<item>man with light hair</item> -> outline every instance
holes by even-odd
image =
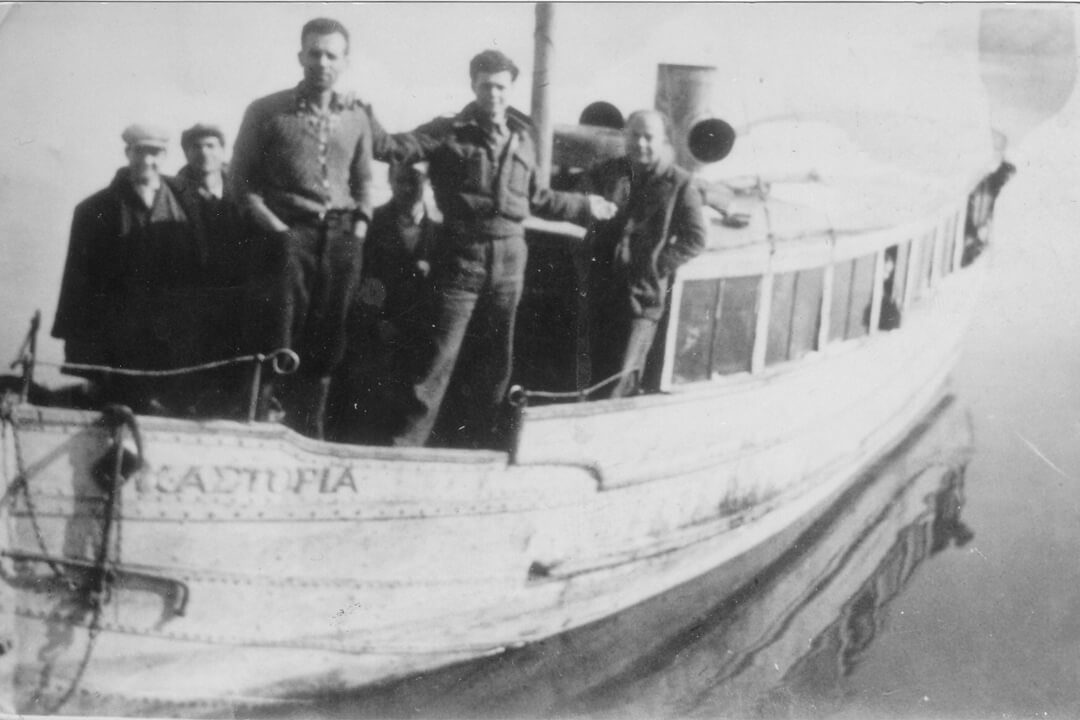
[[[688,172],[674,165],[668,117],[656,110],[638,110],[628,117],[624,134],[627,156],[608,161],[586,174],[583,190],[596,192],[615,203],[619,210],[613,219],[593,225],[587,240],[593,247],[589,274],[591,347],[594,380],[598,381],[618,375],[610,396],[622,397],[657,388],[657,371],[647,363],[665,306],[671,282],[677,268],[704,250],[705,234],[701,193]]]

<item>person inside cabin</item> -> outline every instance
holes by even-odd
[[[335,89],[349,62],[350,37],[346,28],[336,20],[320,18],[307,22],[301,30],[299,60],[304,76],[298,85],[254,101],[246,110],[234,147],[230,179],[242,210],[260,232],[255,244],[263,266],[252,271],[269,278],[268,283],[256,283],[250,300],[251,336],[246,346],[265,352],[282,347],[292,348],[301,358],[300,370],[277,384],[288,425],[313,437],[323,437],[326,407],[332,378],[345,355],[347,339],[347,315],[359,287],[363,246],[372,212],[371,187],[372,127],[370,108],[353,94]],[[269,377],[260,390],[258,415],[266,418],[274,404],[275,382]],[[253,321],[268,318],[268,324]]]
[[[891,246],[885,250],[883,261],[883,271],[882,292],[878,325],[879,330],[887,331],[896,329],[900,327],[902,314],[896,296],[904,290],[895,287],[896,265],[898,246]],[[870,329],[872,304],[868,303],[864,309],[862,320],[863,328]]]
[[[587,225],[593,219],[608,219],[614,214],[615,206],[600,196],[548,190],[537,177],[536,150],[529,118],[508,104],[519,70],[515,63],[499,50],[485,50],[470,60],[469,73],[474,100],[455,116],[438,118],[408,133],[383,136],[376,150],[376,158],[409,163],[428,159],[434,197],[444,219],[431,267],[435,291],[430,350],[412,387],[411,407],[392,443],[403,447],[428,444],[452,382],[468,401],[446,410],[448,421],[439,424],[455,430],[455,438],[439,437],[436,442],[469,447],[503,447],[505,443],[504,400],[511,376],[515,317],[523,289],[527,253],[523,222],[530,214]]]
[[[52,335],[64,341],[65,362],[94,368],[68,368],[64,371],[90,378],[93,396],[99,401],[128,404],[135,412],[155,414],[184,414],[189,398],[185,381],[102,372],[101,367],[129,370],[163,370],[192,364],[191,340],[200,330],[181,299],[203,280],[207,258],[206,236],[199,213],[180,183],[161,173],[169,142],[168,132],[152,125],[134,123],[121,133],[128,165],[118,170],[109,186],[79,203],[75,210]]]
[[[431,214],[425,200],[429,187],[426,163],[393,164],[388,169],[393,198],[387,203],[375,209],[364,250],[362,281],[351,327],[349,351],[339,378],[335,382],[332,403],[335,439],[372,444],[387,444],[400,427],[407,410],[412,380],[424,369],[417,362],[427,355],[434,293],[431,277],[432,259],[440,224]]]
[[[646,366],[664,312],[670,283],[677,268],[700,253],[705,246],[705,226],[702,211],[702,196],[688,172],[674,165],[669,120],[657,110],[638,110],[628,117],[625,132],[626,156],[603,163],[586,174],[583,187],[587,192],[598,192],[616,204],[619,212],[610,220],[593,225],[586,240],[592,246],[588,285],[590,296],[590,345],[594,382],[618,376],[611,387],[610,397],[622,397],[658,389],[658,368]]]
[[[978,257],[989,242],[995,202],[1004,186],[1016,172],[1016,166],[1004,159],[996,169],[985,178],[969,196],[965,220],[964,245],[960,267],[967,267]]]

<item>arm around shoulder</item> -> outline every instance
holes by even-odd
[[[446,118],[438,118],[409,132],[389,133],[384,129],[376,118],[372,107],[366,106],[372,133],[373,156],[377,161],[410,164],[426,160],[442,142],[450,128],[450,120]]]

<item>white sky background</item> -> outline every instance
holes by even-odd
[[[301,24],[319,14],[339,18],[353,34],[352,68],[341,84],[359,91],[389,130],[404,130],[469,102],[468,59],[487,46],[502,49],[522,67],[514,105],[529,111],[534,13],[533,4],[463,3],[300,4],[288,3],[32,3],[16,5],[0,18],[0,342],[0,361],[6,363],[35,307],[43,310],[45,335],[51,327],[72,209],[78,201],[105,185],[124,161],[119,132],[134,120],[157,122],[174,130],[174,143],[165,169],[175,171],[182,163],[178,132],[197,121],[220,123],[231,143],[245,106],[254,98],[295,84],[302,76],[296,58]],[[928,116],[963,124],[986,122],[986,101],[979,81],[976,47],[979,7],[971,4],[572,4],[557,4],[551,116],[555,122],[573,123],[586,103],[604,98],[626,111],[653,105],[657,63],[710,64],[718,69],[713,111],[738,126],[751,119],[790,113],[809,118],[822,114],[840,123],[853,138],[873,144],[877,158],[900,163],[949,164],[954,139],[907,135],[902,142],[883,137],[879,114]],[[843,134],[775,149],[781,161],[809,153],[809,163],[833,162],[848,151]],[[730,167],[763,162],[761,157],[746,158],[747,143],[725,163]],[[48,340],[41,354],[60,360],[59,344]]]

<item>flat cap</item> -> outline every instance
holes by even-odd
[[[225,143],[225,137],[220,127],[210,124],[198,123],[182,132],[180,140],[181,147],[186,151],[189,146],[198,140],[207,137],[216,137],[223,146]]]
[[[138,123],[129,126],[123,131],[122,138],[128,147],[152,147],[166,149],[168,145],[169,135],[168,131],[158,126]]]

